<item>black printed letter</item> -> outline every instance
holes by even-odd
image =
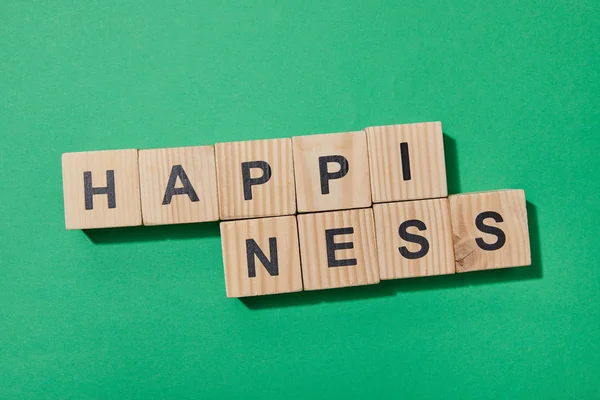
[[[84,177],[84,187],[85,209],[88,210],[93,210],[93,196],[99,194],[106,194],[108,198],[108,208],[111,209],[116,208],[115,182],[114,179],[114,170],[106,170],[106,177],[107,187],[102,187],[96,188],[92,187],[92,175],[91,171],[86,171],[83,173]]]
[[[163,200],[162,205],[169,205],[171,202],[173,196],[176,195],[187,194],[192,202],[198,202],[199,199],[184,170],[181,165],[173,165]],[[176,183],[178,176],[181,181],[183,186],[184,187],[179,188],[175,188]]]
[[[479,247],[484,250],[491,251],[497,250],[504,246],[506,241],[506,237],[504,232],[499,228],[483,224],[486,218],[491,218],[498,222],[503,222],[503,218],[499,213],[491,211],[487,211],[479,214],[476,218],[475,223],[477,228],[482,232],[494,235],[498,238],[496,242],[492,244],[488,244],[481,238],[476,238],[476,242]]]
[[[256,277],[256,272],[255,261],[254,254],[257,257],[271,276],[278,276],[278,264],[277,243],[277,239],[274,237],[269,238],[270,261],[265,255],[256,242],[252,239],[247,239],[246,242],[247,262],[248,268],[248,277]]]
[[[400,145],[400,150],[402,167],[403,179],[405,181],[411,180],[410,158],[409,153],[408,143],[406,142],[401,142]]]
[[[340,155],[332,155],[328,156],[323,156],[319,157],[320,183],[321,181],[321,194],[329,194],[329,180],[333,179],[337,179],[341,178],[347,174],[349,169],[348,160],[344,157]],[[332,162],[338,163],[340,167],[339,171],[335,172],[328,172],[328,163]]]
[[[354,232],[354,227],[347,227],[345,228],[329,229],[325,231],[326,237],[327,256],[328,262],[328,267],[351,266],[357,265],[357,260],[353,258],[351,259],[344,259],[340,260],[336,259],[335,254],[335,250],[349,249],[353,249],[353,242],[334,243],[334,235],[353,234]]]
[[[252,186],[266,183],[270,179],[272,174],[270,165],[264,161],[253,161],[249,162],[245,162],[241,163],[243,184],[244,196],[244,200],[252,200]],[[260,177],[256,178],[251,178],[250,168],[257,168],[262,169],[263,173]]]
[[[406,241],[420,244],[421,247],[419,251],[415,252],[412,252],[407,249],[406,246],[399,247],[399,251],[402,256],[407,259],[416,259],[424,257],[428,253],[429,249],[429,242],[425,237],[413,234],[407,232],[407,227],[416,227],[419,231],[423,231],[427,229],[427,228],[424,222],[419,220],[408,220],[399,225],[399,235],[402,239]]]

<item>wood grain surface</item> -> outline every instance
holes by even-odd
[[[313,290],[380,283],[372,208],[349,210],[319,213],[302,214],[298,215],[298,223],[304,290]],[[333,240],[337,244],[352,242],[352,248],[334,250],[336,260],[356,259],[356,265],[330,267],[328,260],[326,230],[339,228],[352,228],[354,233],[335,235]]]
[[[371,127],[365,129],[368,140],[373,203],[447,197],[447,185],[442,127],[440,122],[419,123]],[[401,143],[406,143],[406,155],[401,155]]]
[[[369,207],[371,203],[371,193],[369,179],[369,165],[365,131],[350,132],[292,137],[293,144],[296,186],[299,212],[309,212]],[[321,171],[319,158],[325,156],[342,156],[347,160],[348,168],[346,175],[338,179],[328,179],[328,187],[329,193],[323,194],[321,184]],[[334,173],[340,170],[340,164],[332,162],[327,165],[329,173]]]
[[[296,213],[296,196],[294,182],[294,171],[291,139],[287,138],[277,139],[220,143],[215,144],[217,169],[220,216],[222,220],[272,216],[291,215]],[[264,161],[270,165],[271,177],[266,183],[251,185],[252,200],[245,200],[244,183],[242,172],[242,162]],[[259,178],[264,172],[257,168],[251,168],[252,178]]]
[[[460,272],[520,266],[527,266],[531,264],[531,256],[525,195],[523,190],[503,190],[455,195],[449,196],[455,252],[456,271]],[[485,233],[476,226],[476,220],[481,213],[498,213],[501,218],[501,223],[491,218],[481,219],[484,224],[502,232]],[[497,245],[503,243],[498,235],[505,235],[505,240],[502,246],[496,250],[486,250],[481,247]]]
[[[449,274],[455,273],[454,253],[451,222],[448,198],[378,204],[373,206],[375,220],[380,276],[382,280]],[[422,237],[426,242],[417,242],[405,233]],[[404,238],[399,235],[402,230]]]
[[[241,297],[301,291],[303,287],[301,271],[296,216],[291,216],[221,222],[220,226],[224,269],[227,297]],[[255,276],[250,278],[249,273],[246,240],[253,239],[267,258],[272,262],[270,242],[270,238],[276,238],[278,275],[272,276],[255,255]]]
[[[214,150],[213,146],[191,147],[139,150],[140,185],[143,220],[144,225],[174,224],[213,221],[217,221],[219,216],[216,169]],[[163,204],[167,187],[186,188],[188,192],[170,196],[167,204]],[[169,186],[171,176],[175,177],[174,186]],[[182,182],[187,178],[187,186]]]
[[[90,152],[68,153],[62,154],[62,166],[65,218],[66,229],[86,229],[131,226],[137,226],[142,224],[139,183],[138,164],[138,150],[134,149],[126,150],[98,151]],[[98,189],[107,186],[107,171],[111,171],[114,182],[114,208],[110,208],[109,194],[94,194],[91,198],[93,208],[86,210],[86,194],[84,180],[84,173],[88,172],[91,179],[91,187]]]

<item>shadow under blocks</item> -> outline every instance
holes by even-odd
[[[454,194],[459,194],[461,190],[460,180],[457,148],[456,141],[451,137],[445,133],[443,133],[443,143],[445,158],[446,174],[448,193],[449,195]]]
[[[172,240],[180,240],[206,238],[219,236],[219,222],[196,223],[171,225],[147,226],[140,226],[119,228],[97,229],[89,229],[83,230],[89,239],[95,244],[101,245],[106,244],[127,243],[146,242]]]
[[[334,302],[390,296],[394,296],[399,292],[448,289],[476,285],[498,284],[521,280],[542,279],[541,251],[538,216],[536,206],[527,200],[526,204],[531,253],[531,265],[526,267],[493,269],[489,270],[433,276],[391,280],[382,280],[379,284],[349,287],[316,291],[305,291],[263,296],[245,297],[239,299],[250,309],[275,308],[314,304],[324,302]],[[443,138],[448,190],[448,194],[459,194],[461,190],[459,174],[459,162],[456,141],[444,132]]]

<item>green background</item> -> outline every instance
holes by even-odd
[[[76,2],[1,2],[0,9],[1,250],[0,258],[0,399],[187,398],[523,398],[600,398],[600,290],[598,208],[600,156],[600,8],[597,1],[502,1],[495,5],[477,1],[357,1],[313,2],[252,1],[224,7],[221,1]],[[369,125],[441,120],[446,137],[449,188],[452,193],[522,187],[527,194],[533,254],[533,267],[386,282],[373,286],[237,300],[225,297],[218,223],[84,232],[64,230],[60,155],[64,152],[107,149],[171,147],[362,129]]]

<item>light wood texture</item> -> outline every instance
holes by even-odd
[[[219,215],[215,159],[213,146],[190,147],[144,150],[139,151],[140,184],[143,220],[144,225],[155,225],[215,221],[219,220]],[[178,195],[174,189],[180,189]]]
[[[134,149],[124,150],[66,153],[62,155],[62,167],[66,229],[86,229],[131,226],[137,226],[142,224],[140,200],[138,165],[138,151]],[[114,189],[111,194],[93,193],[100,192],[109,187]],[[87,197],[85,187],[86,175],[89,179]],[[111,178],[114,182],[114,187],[107,183]],[[107,170],[111,175],[107,177]]]
[[[454,253],[451,222],[448,198],[380,204],[373,205],[375,220],[380,276],[382,280],[449,274],[455,273]],[[421,239],[414,239],[410,235],[419,235]]]
[[[310,212],[368,207],[372,205],[369,178],[368,154],[365,131],[339,133],[292,137],[293,144],[296,186],[299,212]],[[329,193],[323,194],[322,185],[321,169],[319,159],[326,156],[342,156],[347,160],[348,168],[346,175],[342,177],[327,180]],[[323,171],[334,174],[340,170],[340,163],[331,161]]]
[[[372,208],[319,213],[315,213],[298,215],[298,220],[304,289],[313,290],[373,284],[380,282]],[[333,235],[332,241],[336,247],[346,247],[342,244],[352,242],[352,248],[339,249],[332,251],[336,260],[356,260],[355,265],[347,266],[329,266],[326,230],[338,229],[341,228],[353,228],[353,233]]]
[[[449,197],[451,213],[456,265],[456,271],[460,272],[531,265],[531,259],[525,195],[523,190],[503,190],[497,191],[455,195]],[[485,233],[477,227],[477,220],[481,213],[497,213],[500,217],[480,219],[485,226],[493,227],[495,233]],[[499,249],[483,249],[482,246],[490,246],[497,247],[502,244],[501,235],[505,236],[505,241]]]
[[[220,215],[222,220],[272,216],[291,215],[296,213],[296,196],[294,184],[294,171],[291,139],[287,138],[265,140],[219,143],[215,144],[217,168]],[[271,176],[269,180],[264,183],[250,185],[252,199],[246,200],[245,195],[242,163],[255,162],[265,161],[270,166]],[[251,179],[259,179],[265,172],[259,168],[250,168]]]
[[[371,177],[373,203],[447,197],[447,186],[442,127],[440,122],[420,123],[383,126],[366,128],[368,140]],[[401,143],[405,143],[408,151],[408,157],[401,155]],[[409,165],[410,177],[407,168],[403,166],[403,162]]]
[[[227,297],[240,297],[302,291],[302,283],[296,216],[285,216],[283,217],[265,218],[224,222],[220,225]],[[250,277],[252,268],[248,263],[247,240],[252,239],[262,252],[269,262],[274,262],[271,251],[271,243],[270,238],[276,238],[277,259],[277,275],[272,275],[259,259],[256,254],[250,251],[250,255],[254,260],[254,276]]]

